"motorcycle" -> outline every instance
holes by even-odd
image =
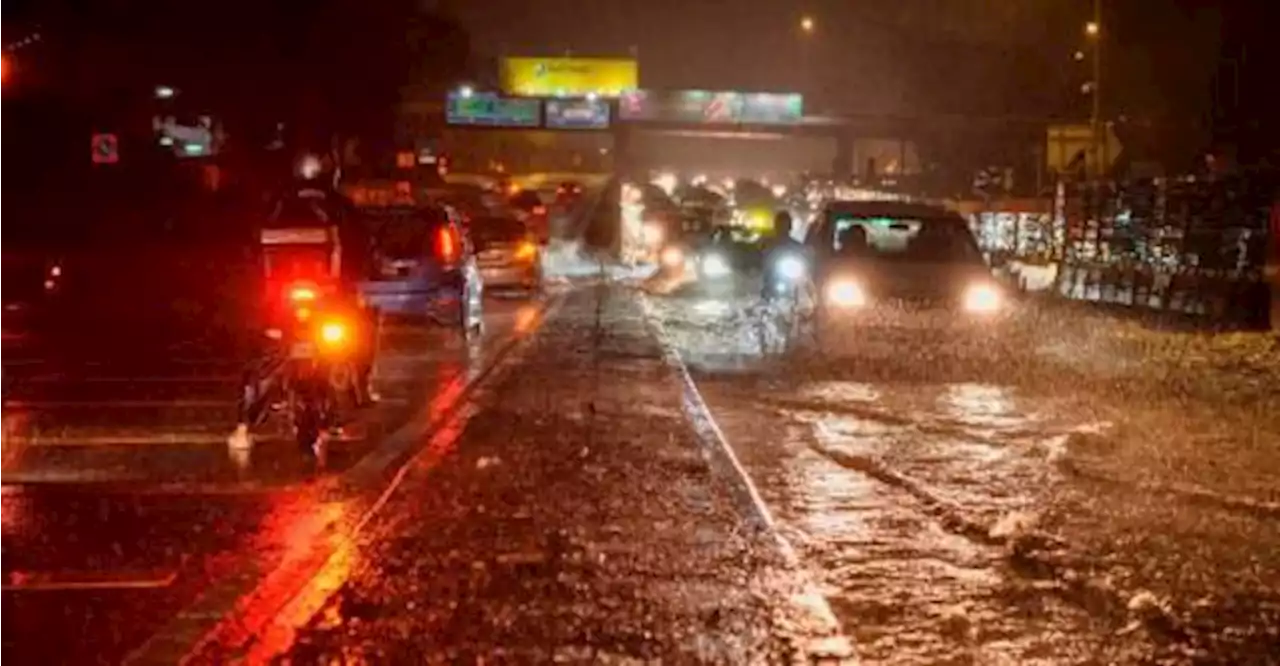
[[[358,370],[361,360],[371,357],[372,350],[362,346],[373,344],[367,321],[356,304],[340,297],[331,265],[331,248],[323,242],[302,243],[304,234],[292,229],[286,242],[267,242],[266,264],[265,350],[246,372],[242,387],[237,428],[229,442],[233,448],[248,448],[248,428],[263,424],[272,413],[282,413],[291,425],[298,445],[307,452],[319,453],[324,434],[340,425],[339,410],[347,396],[356,407],[366,404],[364,379]],[[266,242],[284,235],[274,231],[263,234]],[[315,241],[323,241],[328,235],[317,229]]]
[[[326,299],[321,289],[311,283],[292,283],[285,288],[284,306],[265,333],[270,345],[260,365],[252,370],[244,385],[241,424],[260,425],[274,412],[281,412],[292,426],[296,442],[304,451],[315,452],[325,434],[340,425],[339,411],[345,397],[358,406],[360,398],[355,361],[361,336],[356,331],[356,318]]]
[[[787,249],[767,258],[763,278],[761,312],[757,320],[757,332],[762,352],[790,349],[804,326],[811,324],[816,310],[810,262],[805,254],[798,250]]]

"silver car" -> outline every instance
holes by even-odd
[[[487,288],[522,290],[532,294],[541,290],[543,277],[542,249],[525,223],[510,217],[485,217],[472,220],[470,234],[477,250],[477,261],[481,276]]]

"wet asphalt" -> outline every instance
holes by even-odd
[[[410,468],[409,476],[356,543],[336,589],[321,609],[302,624],[284,655],[267,645],[254,657],[286,663],[572,663],[785,663],[808,656],[823,630],[797,601],[805,591],[767,531],[755,527],[734,504],[732,482],[714,471],[682,410],[680,378],[648,329],[636,294],[618,287],[602,286],[575,291],[522,355],[522,363],[486,394],[452,441]]]
[[[1177,663],[1280,664],[1280,529],[1280,340],[1272,334],[1213,335],[1173,332],[1076,308],[1025,301],[997,328],[954,327],[943,337],[935,319],[899,312],[865,315],[783,352],[762,347],[751,312],[750,288],[712,298],[695,289],[649,298],[656,316],[691,370],[708,406],[789,538],[827,591],[826,597],[863,663],[905,664],[974,663]]]
[[[487,301],[484,336],[467,344],[453,331],[402,324],[388,326],[377,376],[381,403],[353,417],[341,435],[329,444],[323,464],[298,454],[284,424],[270,423],[257,431],[254,449],[247,453],[230,450],[225,442],[233,423],[238,365],[183,350],[152,349],[137,357],[52,354],[29,341],[6,339],[4,359],[3,595],[6,617],[3,628],[4,654],[25,663],[118,663],[146,641],[176,613],[240,567],[245,552],[272,553],[293,540],[314,539],[343,505],[331,501],[334,486],[358,471],[372,480],[385,471],[367,463],[378,446],[416,413],[456,397],[461,386],[516,335],[525,333],[535,322],[542,303],[501,297]]]

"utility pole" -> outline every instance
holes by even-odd
[[[1105,174],[1107,165],[1107,143],[1102,111],[1103,68],[1102,63],[1102,0],[1093,0],[1093,19],[1086,27],[1086,33],[1092,40],[1093,67],[1091,129],[1093,158],[1097,175]]]

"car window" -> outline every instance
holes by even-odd
[[[395,259],[407,259],[419,257],[430,250],[432,235],[441,225],[449,223],[443,210],[431,208],[426,210],[403,211],[377,216],[375,223],[375,234],[377,250],[384,256]]]
[[[477,243],[510,242],[525,238],[528,234],[528,230],[525,224],[512,218],[503,218],[494,217],[476,219],[471,226],[471,234]]]
[[[829,251],[837,255],[861,255],[888,260],[934,262],[980,263],[984,260],[967,226],[962,219],[941,215],[936,217],[872,216],[838,212],[829,214],[825,232],[819,242]]]

